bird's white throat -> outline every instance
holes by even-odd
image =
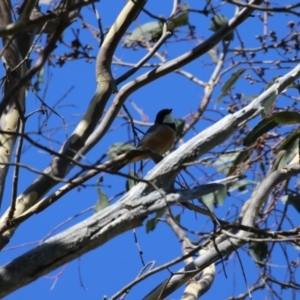
[[[164,117],[163,122],[164,123],[173,124],[174,123],[174,119],[171,113],[169,114],[168,114]]]

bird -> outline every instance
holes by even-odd
[[[165,154],[165,153],[171,149],[175,142],[176,138],[176,127],[174,119],[172,113],[172,109],[162,109],[157,113],[154,124],[147,130],[144,136],[137,146],[137,149],[142,148],[148,148],[157,153],[161,155]],[[149,155],[145,154],[132,159],[131,163],[134,162],[149,158]]]
[[[157,113],[154,124],[148,129],[143,137],[136,147],[131,150],[132,151],[142,149],[149,149],[156,153],[160,155],[164,154],[171,149],[174,144],[176,140],[176,127],[174,119],[172,115],[172,109],[162,109]],[[124,167],[125,165],[136,162],[146,159],[152,158],[156,164],[162,159],[160,157],[156,158],[152,155],[146,152],[142,153],[144,154],[137,155],[124,164],[113,166],[112,169],[113,171],[117,171]]]

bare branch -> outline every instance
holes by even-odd
[[[8,169],[8,163],[10,162],[16,140],[16,136],[9,134],[9,132],[18,133],[19,129],[19,121],[24,119],[25,102],[24,104],[25,94],[25,89],[23,86],[7,99],[6,103],[3,105],[3,98],[1,103],[5,109],[0,115],[0,131],[9,131],[5,134],[0,134],[0,163],[4,163],[0,170],[0,208],[1,205],[5,184],[6,177]],[[25,72],[25,65],[19,65],[22,59],[22,55],[18,43],[17,39],[11,36],[6,36],[3,40],[4,49],[0,52],[2,52],[1,58],[5,69],[6,75],[4,82],[4,87],[3,92],[4,98],[8,95],[11,88],[21,79]],[[0,2],[0,26],[4,26],[12,22],[10,1],[5,0]],[[27,8],[31,6],[34,1],[29,1],[30,3],[26,5],[25,12],[27,12]]]
[[[148,300],[156,299],[162,293],[162,298],[167,296],[189,280],[194,275],[195,275],[219,259],[219,253],[223,256],[237,249],[245,244],[246,242],[240,238],[249,237],[251,233],[244,231],[240,231],[235,234],[236,238],[234,239],[222,239],[220,238],[217,244],[218,252],[214,247],[210,247],[210,251],[206,251],[203,255],[197,258],[190,264],[181,269],[166,283],[166,281],[163,282],[155,288],[143,299]],[[243,207],[242,220],[242,225],[254,226],[254,221],[257,215],[257,212],[263,204],[263,200],[265,200],[271,190],[276,184],[300,173],[300,165],[293,165],[274,172],[267,178],[260,183],[257,187],[248,201]]]
[[[246,7],[254,9],[259,11],[272,12],[281,12],[293,14],[299,17],[300,13],[293,11],[292,9],[300,7],[300,5],[299,3],[287,5],[288,6],[278,7],[265,7],[249,3],[245,3],[240,1],[232,0],[225,0],[229,3],[237,5],[242,7]]]
[[[111,95],[115,90],[115,83],[111,71],[111,61],[115,50],[120,40],[133,20],[135,19],[141,8],[144,4],[145,0],[129,1],[124,8],[111,28],[106,37],[97,58],[96,70],[96,74],[98,85],[95,93],[85,114],[72,134],[69,139],[65,142],[60,151],[64,156],[73,158],[78,151],[84,144],[96,125],[103,112],[105,106]],[[18,197],[15,213],[15,217],[21,214],[26,210],[33,205],[51,188],[58,183],[54,180],[49,180],[49,177],[41,175]],[[44,50],[43,54],[37,62],[35,66],[20,80],[25,82],[34,74],[36,73],[53,49],[57,39],[64,28],[65,24],[61,19],[61,26],[57,30]],[[55,157],[48,168],[45,171],[45,173],[64,178],[68,171],[70,163],[69,159],[64,159],[61,157]],[[13,231],[6,231],[2,236],[2,242],[0,238],[0,245],[4,246],[8,241]],[[2,224],[6,219],[6,211],[1,220]]]
[[[94,145],[100,141],[107,132],[122,106],[125,102],[129,95],[136,91],[147,84],[178,69],[204,54],[217,44],[219,42],[230,32],[247,19],[249,15],[253,12],[253,9],[245,8],[230,20],[209,38],[199,45],[188,52],[144,74],[135,79],[124,86],[121,89],[116,96],[111,106],[108,110],[100,125],[98,127],[88,139],[78,155],[79,157],[89,151]],[[253,3],[261,3],[261,0],[257,0]]]
[[[13,24],[11,19],[9,23],[0,25],[0,35],[1,37],[15,34],[20,31],[28,20],[32,11],[36,5],[38,1],[36,0],[27,0],[24,5],[18,21],[14,23]],[[6,0],[3,0],[3,5],[4,3],[8,4],[10,2]],[[3,10],[3,7],[1,7],[1,10]]]
[[[192,190],[180,191],[163,196],[161,191],[155,191],[144,197],[135,198],[136,193],[128,200],[119,202],[114,205],[110,206],[68,230],[45,241],[34,249],[14,260],[10,263],[0,268],[0,297],[3,297],[18,288],[25,285],[39,277],[50,272],[59,266],[105,243],[117,235],[136,227],[141,226],[143,221],[148,214],[157,210],[176,203],[186,201],[210,192],[215,189],[213,184],[211,189],[208,185],[202,187],[198,187]],[[20,264],[24,267],[19,269]]]

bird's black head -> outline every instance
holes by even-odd
[[[169,124],[174,124],[174,119],[172,115],[172,109],[162,109],[164,110],[160,110],[157,114],[155,121],[156,124],[164,124],[162,123]]]

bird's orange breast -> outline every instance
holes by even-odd
[[[149,148],[154,151],[162,155],[163,154],[170,150],[174,143],[176,138],[176,133],[170,126],[161,124],[163,125],[158,125],[153,131],[146,133],[146,134],[139,144],[138,147],[142,147]]]

